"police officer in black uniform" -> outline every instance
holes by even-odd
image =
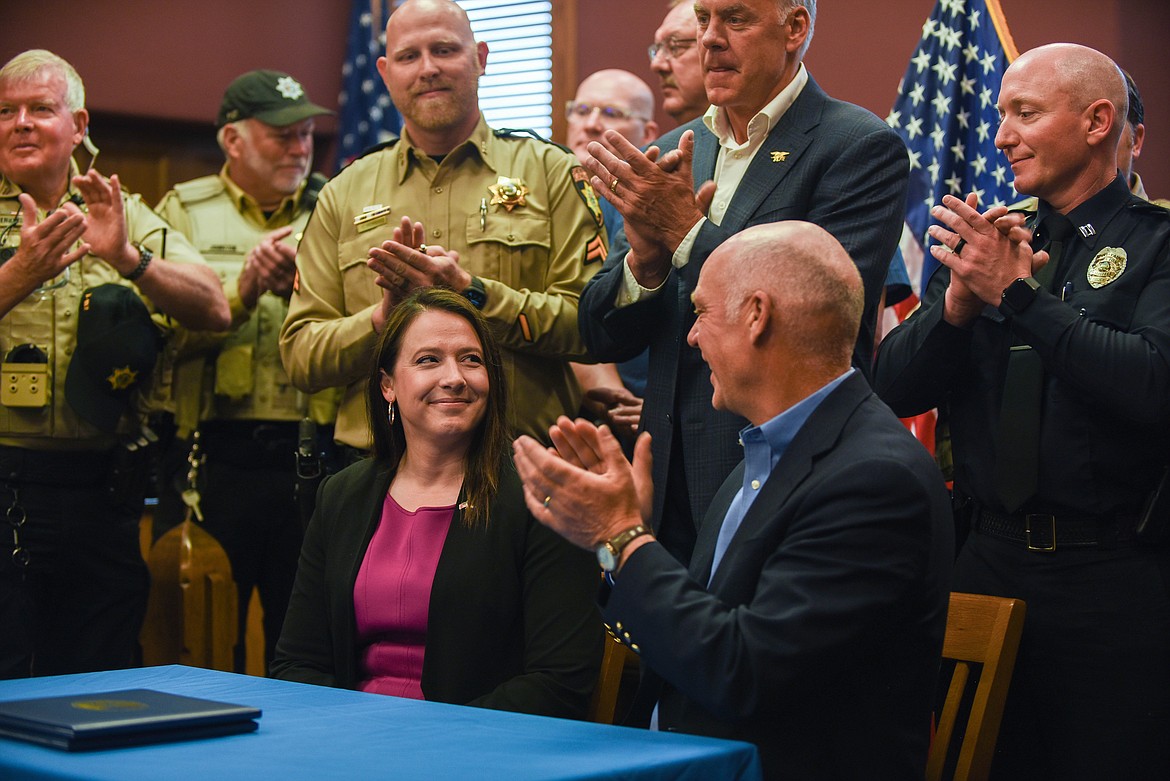
[[[1168,520],[1158,492],[1170,447],[1170,214],[1132,195],[1115,162],[1126,113],[1126,84],[1115,63],[1094,49],[1056,43],[1025,53],[1006,71],[998,98],[1002,121],[995,141],[1012,167],[1017,191],[1039,197],[1038,210],[1028,221],[1000,206],[980,215],[974,195],[965,202],[949,196],[934,211],[932,254],[944,265],[931,281],[920,310],[881,342],[874,387],[899,416],[940,406],[949,412],[954,454],[956,499],[971,516],[972,531],[958,557],[953,590],[1022,598],[1028,604],[1025,627],[993,769],[995,778],[1104,779],[1170,778],[1170,550],[1156,543]]]

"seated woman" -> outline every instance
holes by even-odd
[[[498,346],[478,310],[453,291],[431,288],[416,292],[393,310],[380,337],[367,390],[374,444],[373,455],[327,479],[320,488],[316,510],[306,533],[293,593],[270,672],[277,678],[436,701],[562,717],[583,718],[600,668],[604,631],[595,602],[600,576],[595,559],[538,523],[528,512],[511,459],[506,390]]]

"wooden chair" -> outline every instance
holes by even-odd
[[[238,596],[228,557],[217,541],[196,523],[188,519],[161,536],[151,550],[147,561],[152,581],[143,628],[140,635],[144,665],[180,664],[231,672],[234,668],[234,648],[237,638]]]
[[[982,779],[988,776],[1024,622],[1025,604],[1022,600],[961,593],[951,593],[943,650],[944,672],[953,665],[928,758],[926,776],[928,781]]]
[[[618,640],[607,627],[604,653],[600,672],[589,707],[588,720],[598,723],[613,724],[624,673],[628,664],[637,665],[638,656]]]

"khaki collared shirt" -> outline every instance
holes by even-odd
[[[307,391],[335,385],[346,386],[336,426],[336,440],[359,449],[371,445],[363,396],[376,341],[370,317],[383,295],[366,263],[369,249],[388,240],[404,215],[424,224],[426,242],[459,252],[461,266],[482,280],[488,300],[482,310],[502,345],[516,431],[544,438],[558,414],[575,414],[581,393],[566,362],[586,357],[577,324],[577,300],[585,283],[601,265],[606,251],[604,231],[586,204],[593,192],[584,182],[574,183],[575,158],[563,148],[533,138],[495,134],[482,119],[470,137],[439,163],[411,145],[408,137],[353,162],[325,187],[298,251],[299,280],[281,336],[281,353],[292,381]],[[527,190],[523,203],[494,203],[491,189],[501,177],[520,181]]]
[[[262,293],[253,310],[245,307],[238,294],[238,280],[249,252],[271,231],[291,225],[294,231],[285,241],[294,246],[310,215],[304,197],[307,180],[267,216],[256,201],[230,178],[226,163],[217,176],[207,176],[176,185],[160,202],[156,211],[176,228],[188,236],[218,274],[231,308],[232,328],[226,335],[176,329],[168,344],[158,372],[151,407],[173,412],[181,435],[187,436],[202,420],[233,419],[289,421],[302,419],[308,408],[308,397],[292,386],[281,364],[278,347],[279,330],[288,310],[288,302],[271,292]],[[324,397],[316,422],[323,423],[333,420],[333,402]]]
[[[38,450],[96,450],[113,446],[115,437],[98,430],[79,418],[65,399],[65,379],[76,344],[77,311],[84,290],[108,282],[134,287],[115,270],[95,255],[87,255],[28,297],[0,320],[0,357],[19,345],[34,344],[46,353],[49,391],[47,403],[44,407],[19,407],[0,404],[0,444]],[[122,192],[128,238],[133,243],[141,243],[160,258],[183,263],[204,263],[203,259],[186,238],[172,229],[144,203],[139,195]],[[0,246],[13,247],[19,245],[20,219],[19,186],[0,176]],[[78,193],[71,183],[61,204]],[[69,174],[70,180],[79,173],[74,163]],[[144,295],[144,301],[152,312],[158,311]],[[39,211],[38,220],[47,216]]]

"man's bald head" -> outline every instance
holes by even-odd
[[[704,264],[692,297],[696,317],[687,337],[688,344],[699,349],[710,370],[714,407],[739,414],[758,426],[849,370],[863,308],[863,288],[859,273],[841,244],[823,229],[807,222],[790,221],[754,226],[732,236],[712,252]]]
[[[605,69],[591,74],[581,82],[567,112],[567,144],[583,163],[589,156],[587,149],[589,142],[599,140],[606,130],[613,129],[639,148],[645,145],[658,136],[658,124],[652,119],[654,111],[654,96],[649,86],[641,79],[629,71],[617,69]]]
[[[1013,172],[1015,188],[1020,194],[1037,196],[1064,214],[1094,195],[1116,178],[1118,145],[1125,125],[1128,102],[1126,82],[1119,68],[1108,57],[1088,47],[1063,43],[1042,46],[1022,54],[1004,73],[997,102],[1000,120],[994,144],[1004,152]]]
[[[444,155],[469,138],[479,122],[478,83],[485,70],[488,53],[487,43],[475,41],[467,15],[457,4],[448,0],[408,0],[390,15],[386,28],[386,56],[378,58],[377,66],[392,99],[403,118],[404,138],[429,155]]]
[[[640,78],[629,71],[618,69],[604,69],[591,74],[582,81],[578,88],[578,98],[583,92],[599,90],[620,97],[632,112],[642,117],[652,117],[654,109],[654,96],[649,86]]]
[[[816,224],[798,221],[784,221],[751,227],[733,236],[712,254],[705,265],[704,273],[715,260],[716,266],[711,272],[727,278],[726,301],[730,312],[742,307],[756,289],[766,291],[780,306],[785,336],[791,347],[810,356],[821,357],[843,372],[850,364],[864,305],[862,281],[855,264],[837,239]]]
[[[386,25],[387,50],[392,48],[391,40],[402,30],[413,27],[424,20],[445,19],[447,29],[456,32],[465,43],[474,44],[474,38],[469,19],[465,10],[452,0],[406,0],[391,13]]]
[[[1114,139],[1120,136],[1122,125],[1128,113],[1128,89],[1124,74],[1111,58],[1090,47],[1071,43],[1054,43],[1035,48],[1020,55],[1009,67],[1008,72],[1025,68],[1047,71],[1051,74],[1050,88],[1066,97],[1072,109],[1079,111],[1102,99],[1107,100],[1113,105],[1117,119],[1113,133]]]

